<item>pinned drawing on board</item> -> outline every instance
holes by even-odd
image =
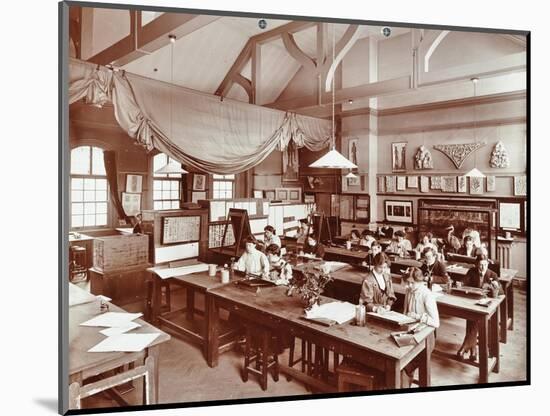
[[[527,195],[527,180],[525,175],[521,176],[514,176],[514,195],[519,196],[523,196]]]
[[[377,192],[380,193],[384,193],[385,191],[385,178],[382,176],[378,176],[377,179]]]
[[[483,194],[483,179],[485,178],[479,177],[471,177],[469,178],[470,182],[470,194]]]
[[[456,193],[457,191],[457,181],[455,176],[442,176],[441,188],[443,192]]]
[[[434,190],[440,190],[441,188],[441,184],[442,180],[441,176],[432,176],[430,180],[431,184],[431,189]]]
[[[421,176],[420,179],[420,191],[424,193],[430,192],[429,191],[429,177],[427,176]]]
[[[465,176],[458,176],[457,179],[458,185],[458,189],[457,189],[459,193],[466,193],[467,191],[467,177]]]
[[[396,190],[396,176],[386,176],[385,178],[386,192],[395,192]]]
[[[398,176],[397,179],[397,190],[400,191],[405,191],[406,189],[406,177],[404,176]]]
[[[391,144],[392,160],[392,171],[397,172],[406,171],[406,150],[407,142],[400,142]]]
[[[410,188],[418,188],[418,177],[416,176],[408,176],[407,179],[407,187]]]
[[[486,188],[487,192],[494,192],[496,189],[496,180],[495,176],[487,176],[486,179],[487,183],[486,184]]]

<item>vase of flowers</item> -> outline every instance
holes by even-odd
[[[330,273],[330,266],[326,264],[317,265],[315,264],[306,264],[301,270],[293,274],[293,276],[289,281],[289,287],[287,291],[287,296],[292,296],[295,292],[299,295],[303,302],[306,310],[310,310],[316,305],[320,305],[320,297],[327,283],[332,280]]]

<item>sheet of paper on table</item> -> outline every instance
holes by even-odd
[[[330,302],[313,308],[312,310],[306,311],[306,319],[312,319],[321,318],[335,321],[339,324],[352,320],[355,316],[355,305],[348,302]]]
[[[385,312],[381,314],[376,312],[367,312],[367,315],[383,320],[390,321],[395,323],[399,325],[403,325],[410,324],[416,322],[413,318],[395,311],[389,311]]]
[[[330,267],[331,272],[335,272],[349,265],[348,263],[335,261],[325,261],[324,264],[328,264]]]
[[[142,316],[142,313],[111,312],[107,312],[99,315],[91,319],[80,324],[80,326],[108,327],[124,327],[128,325],[128,323]]]
[[[139,334],[121,334],[108,337],[87,351],[90,352],[137,352],[141,351],[151,344],[161,333]]]
[[[101,330],[100,333],[106,336],[112,336],[124,333],[129,331],[133,329],[141,327],[141,325],[135,322],[131,321],[126,325],[118,327],[112,327]]]
[[[92,302],[96,300],[96,296],[92,294],[72,283],[69,283],[69,306],[74,306],[78,305]]]
[[[165,279],[172,278],[172,277],[185,275],[195,273],[207,271],[209,266],[205,263],[198,263],[196,264],[190,265],[172,268],[160,269],[156,270],[155,272],[160,278]]]

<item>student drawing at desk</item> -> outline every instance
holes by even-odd
[[[264,244],[266,248],[270,245],[273,244],[277,245],[277,246],[281,247],[281,242],[280,238],[276,234],[274,227],[267,225],[264,229]]]
[[[385,251],[388,252],[392,252],[402,257],[408,257],[408,251],[412,250],[412,246],[410,241],[405,238],[405,232],[399,230],[394,233],[395,236],[387,247]]]
[[[424,275],[420,269],[413,267],[409,269],[405,282],[407,286],[404,303],[404,314],[428,326],[438,328],[440,324],[436,300],[431,290],[428,289],[424,280]],[[405,367],[402,376],[402,387],[410,387],[410,382],[414,376],[414,372],[420,365],[421,358],[416,357]],[[427,346],[430,354],[434,348],[435,342],[433,331],[429,336],[432,338],[428,340]]]
[[[503,294],[503,290],[499,283],[497,274],[489,269],[489,260],[486,254],[479,254],[476,259],[476,266],[469,270],[463,282],[464,285],[479,288],[483,288]],[[477,360],[477,351],[476,353],[478,331],[477,322],[468,320],[466,326],[466,331],[464,340],[456,355],[460,358],[464,359],[465,354],[469,352],[469,358],[472,362]]]
[[[458,254],[465,256],[474,257],[475,257],[480,253],[477,248],[474,244],[474,240],[471,235],[468,235],[464,237],[464,245],[458,250]]]
[[[268,278],[270,269],[269,262],[265,254],[256,249],[256,240],[250,235],[246,240],[246,250],[236,263],[235,268],[240,271],[241,271],[264,278]]]
[[[360,302],[364,304],[368,312],[372,312],[383,313],[391,308],[396,299],[393,288],[391,277],[387,267],[387,256],[383,253],[378,253],[373,260],[373,269],[367,275],[363,281],[360,296]]]
[[[372,266],[374,262],[374,257],[378,254],[382,252],[382,246],[376,241],[371,244],[371,248],[362,264],[365,266]]]
[[[304,255],[305,254],[313,255],[319,258],[323,258],[325,252],[324,247],[322,244],[318,242],[316,238],[312,235],[310,235],[307,239],[306,243],[304,245],[303,250],[302,250]]]
[[[431,286],[432,283],[443,284],[449,284],[451,280],[447,272],[446,267],[442,262],[438,260],[438,256],[436,251],[432,247],[428,247],[423,250],[423,255],[425,258],[425,262],[420,269],[429,285]]]
[[[280,247],[275,244],[272,244],[267,247],[266,252],[269,260],[270,266],[270,280],[274,281],[277,285],[287,284],[292,277],[292,266],[288,262],[281,258],[281,251]]]

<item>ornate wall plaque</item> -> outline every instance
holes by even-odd
[[[437,145],[432,146],[437,150],[438,150],[445,154],[454,164],[457,169],[460,169],[465,159],[471,154],[480,148],[486,145],[485,141],[478,143],[453,144]]]
[[[418,149],[415,155],[414,168],[417,169],[433,169],[433,163],[432,156],[429,150],[422,144]]]
[[[507,150],[503,145],[502,141],[498,141],[495,145],[491,154],[490,161],[490,166],[493,168],[508,168],[510,163]]]

